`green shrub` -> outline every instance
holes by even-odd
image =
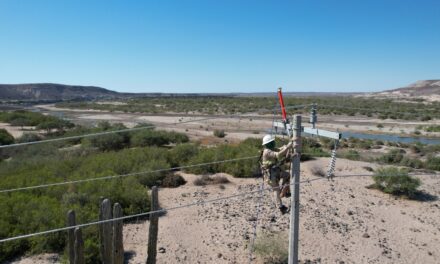
[[[375,182],[374,187],[386,193],[397,195],[404,195],[409,197],[413,197],[416,192],[418,187],[421,185],[421,181],[408,175],[408,171],[404,169],[400,169],[395,167],[389,167],[385,168],[381,168],[375,171],[373,178]]]
[[[24,133],[22,136],[17,139],[18,144],[19,143],[22,143],[38,141],[42,139],[41,136],[35,133]]]
[[[14,143],[15,141],[14,137],[5,129],[0,129],[0,145],[9,145]]]
[[[166,175],[162,181],[162,187],[175,188],[185,184],[186,182],[184,178],[180,175],[172,174],[168,174],[167,177]]]
[[[163,133],[151,130],[145,130],[141,131],[135,132],[131,139],[131,145],[134,146],[138,147],[153,146],[161,146],[166,145],[170,143],[169,138]]]
[[[213,131],[214,136],[221,138],[223,138],[227,135],[226,134],[224,130],[214,130],[214,133]]]
[[[425,131],[430,132],[440,132],[440,125],[431,125],[433,126],[429,126],[425,128]]]
[[[260,139],[248,139],[237,145],[221,145],[211,148],[201,148],[195,156],[188,160],[188,164],[210,163],[214,161],[219,161],[251,156],[258,156],[261,147]],[[196,174],[212,174],[220,172],[228,173],[236,177],[253,177],[259,174],[259,166],[256,158],[254,159],[235,161],[218,164],[214,164],[198,167],[189,168],[185,171]]]
[[[131,145],[136,147],[155,146],[162,146],[167,145],[171,143],[185,143],[189,141],[188,136],[182,133],[163,131],[158,131],[150,129],[142,130],[134,133],[131,138]]]
[[[258,235],[254,245],[254,249],[255,253],[261,257],[265,263],[269,263],[278,264],[287,263],[288,259],[288,239],[286,235],[282,233],[274,233],[272,234],[262,234]]]
[[[107,151],[118,150],[128,146],[128,138],[126,135],[119,133],[110,133],[112,134],[107,134],[99,136],[96,136],[89,139],[90,145],[97,148],[102,151]]]
[[[428,115],[426,115],[422,117],[421,120],[422,121],[428,121],[432,119],[432,117]]]
[[[392,149],[387,153],[383,155],[378,158],[378,161],[381,162],[389,164],[398,164],[402,161],[403,157],[402,150],[396,149]]]
[[[440,171],[440,157],[433,157],[431,156],[427,159],[425,167],[428,169],[433,170]]]
[[[405,157],[400,161],[400,165],[409,167],[417,169],[420,169],[424,167],[424,163],[421,160],[417,159],[413,159],[406,157]]]
[[[166,175],[165,171],[121,178],[117,178],[107,181],[86,182],[81,184],[60,186],[25,192],[18,192],[7,194],[0,194],[0,238],[3,238],[57,228],[65,225],[65,215],[68,209],[75,209],[77,216],[77,221],[81,223],[93,221],[98,218],[98,207],[101,195],[121,204],[125,215],[135,214],[149,210],[148,190],[145,186],[159,185]],[[12,153],[11,161],[0,164],[0,174],[3,178],[0,182],[0,189],[4,189],[48,183],[90,178],[168,168],[167,158],[168,150],[157,148],[148,148],[126,149],[115,152],[90,152],[83,155],[67,152],[61,152],[56,148],[52,152],[49,145],[32,146],[20,148],[29,152]],[[0,244],[0,263],[25,253],[62,252],[65,245],[65,233],[61,232],[53,235],[38,237]],[[99,263],[99,247],[97,233],[97,229],[85,228],[84,234],[87,263]],[[41,151],[47,151],[47,157],[39,155]]]
[[[341,155],[342,158],[353,160],[360,160],[360,153],[358,151],[350,149],[350,150],[346,151],[348,152],[343,152]]]
[[[177,167],[187,163],[191,158],[198,154],[199,150],[199,146],[195,144],[189,143],[183,143],[185,144],[180,144],[171,149],[168,156],[168,161],[171,165],[173,167]]]

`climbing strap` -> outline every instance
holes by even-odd
[[[336,160],[336,153],[339,142],[339,140],[335,140],[334,149],[332,151],[331,157],[327,174],[327,178],[333,180],[335,170]]]

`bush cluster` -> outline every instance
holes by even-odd
[[[84,139],[82,141],[85,145],[89,145],[102,151],[112,151],[130,147],[163,146],[172,143],[179,144],[189,142],[189,137],[185,134],[172,131],[158,131],[148,127],[144,129],[132,132],[125,132],[111,133],[99,136]],[[124,130],[128,128],[119,123],[114,124],[110,124],[107,122],[98,123],[98,129],[92,132],[103,132],[107,131]]]
[[[213,135],[219,138],[224,138],[226,135],[225,131],[223,130],[214,130]]]
[[[6,145],[13,144],[15,141],[14,137],[5,129],[0,129],[0,145]]]
[[[175,188],[185,184],[186,182],[184,178],[182,176],[174,174],[169,174],[163,178],[161,185],[162,187]]]
[[[74,127],[74,124],[68,121],[52,116],[44,115],[40,113],[32,112],[21,110],[10,112],[0,112],[0,121],[11,124],[13,126],[35,126],[39,129],[45,130],[49,132],[55,129],[64,130],[62,129],[70,128]]]
[[[421,169],[423,168],[433,170],[440,170],[440,159],[430,155],[425,162],[419,159],[415,158],[411,158],[405,155],[407,153],[401,149],[391,149],[388,153],[384,154],[376,160],[381,163],[397,165],[404,166],[416,169]],[[423,151],[417,148],[412,150],[421,153],[419,152]]]
[[[256,239],[254,247],[254,251],[264,260],[264,263],[288,263],[288,239],[286,235],[281,233],[266,233],[257,235],[257,239]]]
[[[425,131],[430,132],[440,132],[440,125],[431,125],[433,126],[429,126],[425,127]]]
[[[385,168],[381,168],[375,171],[373,178],[375,182],[373,187],[378,189],[386,193],[397,195],[404,195],[411,198],[416,194],[417,190],[421,183],[419,179],[409,176],[407,170],[394,167],[389,167]]]

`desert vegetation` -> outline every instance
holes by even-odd
[[[38,129],[46,130],[49,132],[56,129],[58,130],[62,130],[74,127],[74,124],[68,121],[52,116],[45,115],[38,113],[28,111],[20,110],[9,112],[0,112],[0,122],[8,123],[14,126],[22,127],[26,126],[30,126],[35,127]]]
[[[0,211],[5,212],[0,215],[0,238],[51,229],[65,225],[65,215],[68,209],[76,209],[79,224],[98,219],[98,205],[102,196],[121,203],[125,215],[149,211],[148,188],[155,185],[174,188],[186,183],[184,179],[173,171],[179,170],[200,175],[193,184],[200,186],[218,184],[221,188],[229,179],[213,174],[224,173],[243,178],[261,176],[257,161],[261,148],[260,139],[248,139],[232,144],[204,145],[196,141],[191,141],[186,134],[155,129],[151,124],[139,124],[138,130],[104,134],[99,136],[73,139],[45,144],[0,150],[0,173],[2,177],[0,189],[4,190],[27,186],[139,172],[147,172],[139,175],[109,180],[104,184],[100,181],[7,193],[0,193]],[[406,167],[412,169],[440,170],[440,147],[435,145],[407,144],[350,138],[339,141],[338,157]],[[0,113],[0,121],[16,126],[28,127],[26,133],[15,139],[4,129],[0,130],[0,144],[4,145],[16,142],[22,142],[128,129],[122,123],[101,122],[92,127],[77,125],[65,120],[35,112],[16,111]],[[89,103],[63,103],[59,105],[72,107],[78,104],[85,108],[105,107],[115,111],[140,111],[137,107],[149,104],[143,111],[153,111],[151,107],[160,108],[161,112],[173,112],[182,107],[186,112],[219,113],[237,113],[258,112],[262,106],[261,98],[246,100],[239,98],[222,98],[215,103],[204,100],[197,100],[197,105],[191,105],[193,98],[182,98],[173,103],[165,98],[133,99],[134,104],[112,105]],[[26,253],[55,252],[64,253],[65,234],[57,233],[52,235],[38,237],[0,244],[0,261],[5,261]],[[407,175],[407,171],[375,170],[375,188],[394,195],[404,195],[409,197],[415,194],[421,182]],[[322,138],[303,138],[301,160],[305,161],[319,157],[329,157],[335,142]],[[97,227],[84,228],[87,263],[99,262]],[[322,108],[328,114],[348,114],[379,115],[374,109],[369,113],[336,108]],[[282,261],[284,255],[280,252],[265,252],[259,245],[261,241],[256,244],[256,250],[271,257],[271,261]],[[256,157],[237,162],[219,163],[214,162],[245,157]],[[215,129],[212,136],[221,138],[227,135],[223,129]],[[325,176],[325,170],[315,167],[311,172],[317,176]],[[356,102],[383,104],[385,102],[352,99],[351,103]],[[390,178],[385,176],[393,173],[406,174],[402,179]],[[172,171],[149,173],[147,171],[168,168]],[[277,146],[287,143],[286,139],[277,138]],[[298,99],[289,98],[290,104],[299,103]],[[205,164],[204,166],[184,167],[193,164]],[[395,118],[411,118],[408,116],[399,116]],[[407,110],[414,110],[411,103]],[[316,102],[314,98],[306,102]]]
[[[394,167],[384,167],[386,168],[381,168],[376,171],[373,177],[374,183],[371,187],[393,195],[403,195],[409,198],[413,198],[417,191],[417,188],[421,185],[421,181],[417,178],[412,177],[408,175],[408,171],[405,169],[401,169]]]
[[[250,113],[271,114],[277,102],[277,98],[271,97],[211,97],[207,96],[201,97],[152,97],[123,100],[124,104],[119,104],[88,102],[65,102],[57,104],[57,107],[83,109],[90,109],[127,112],[156,113],[165,113],[169,112],[178,113],[227,114],[239,114]],[[420,120],[425,121],[440,117],[440,103],[434,102],[427,104],[418,100],[411,102],[397,102],[390,99],[383,99],[335,96],[333,97],[286,97],[285,102],[287,106],[302,105],[308,105],[313,103],[317,103],[319,108],[319,113],[323,115],[348,115],[350,116],[361,115],[369,117],[376,117],[382,119],[393,119]],[[308,114],[309,109],[298,109],[298,113]]]

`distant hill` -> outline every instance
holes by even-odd
[[[440,80],[420,80],[406,87],[396,89],[388,91],[384,91],[393,93],[398,92],[406,94],[409,94],[413,96],[425,96],[436,95],[440,95]]]
[[[88,86],[67,85],[48,83],[38,83],[34,84],[0,84],[0,100],[35,100],[39,101],[50,100],[61,100],[84,99],[89,99],[108,98],[119,97],[124,95],[117,92],[105,89],[100,87]]]
[[[225,96],[232,97],[236,96],[245,97],[269,97],[276,96],[276,89],[270,93],[121,93],[103,88],[99,87],[91,86],[67,85],[50,83],[34,83],[32,84],[0,84],[0,101],[53,101],[51,102],[67,100],[86,100],[109,99],[135,97],[166,97],[173,96],[178,97],[211,96]],[[298,96],[302,97],[313,96],[335,96],[346,95],[344,96],[357,95],[354,93],[341,93],[319,92],[284,92],[284,96]]]
[[[400,100],[411,99],[423,99],[427,101],[440,101],[440,80],[420,80],[416,82],[405,87],[374,93],[370,93],[363,95],[368,97],[389,98]]]

